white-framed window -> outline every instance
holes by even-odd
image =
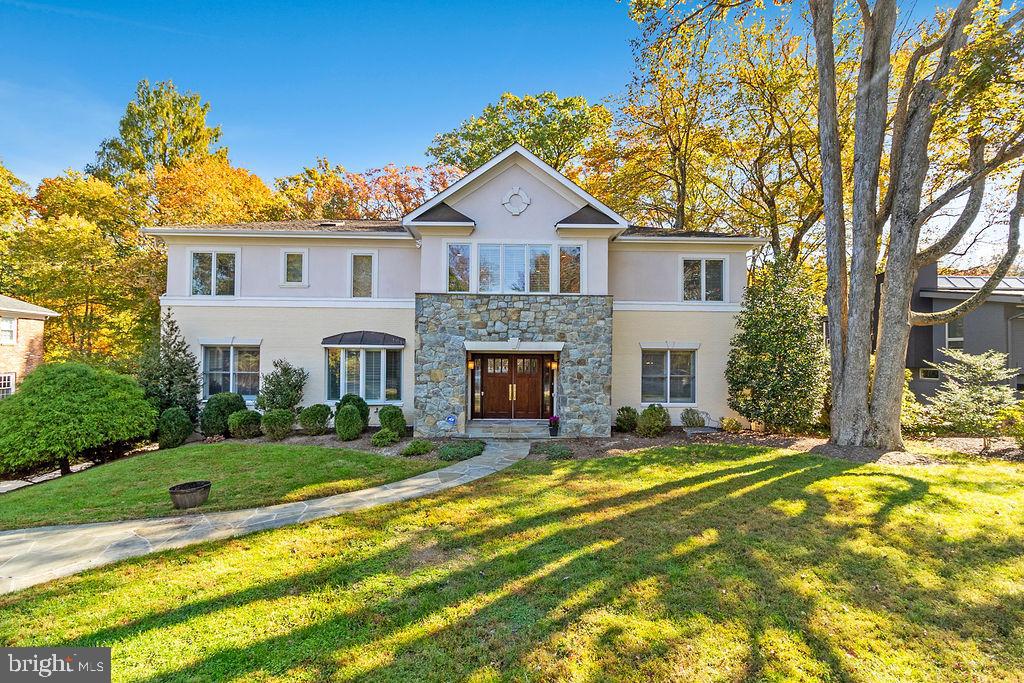
[[[205,399],[215,394],[228,391],[239,393],[247,400],[254,400],[259,390],[260,370],[260,346],[226,345],[207,345],[202,347],[203,365],[203,395]]]
[[[236,296],[238,289],[238,272],[239,250],[215,249],[217,250],[192,250],[190,258],[191,269],[190,288],[190,295],[195,296]]]
[[[727,297],[726,289],[727,283],[727,259],[723,256],[708,256],[686,255],[680,258],[680,300],[685,301],[708,302],[724,302]]]
[[[377,294],[377,251],[350,251],[350,297],[355,298],[375,298]]]
[[[0,344],[5,345],[12,345],[16,343],[17,339],[17,319],[9,317],[0,317]]]
[[[548,294],[552,293],[575,294],[583,293],[584,251],[583,243],[485,242],[469,242],[453,241],[445,245],[448,283],[447,291],[453,293],[465,293]]]
[[[936,368],[924,367],[919,369],[919,378],[922,380],[936,381],[940,379],[940,371]]]
[[[334,347],[326,349],[327,379],[327,401],[336,401],[346,394],[352,393],[358,395],[371,404],[396,403],[402,401],[402,349],[394,348],[354,348]]]
[[[964,332],[965,334],[964,318],[961,317],[947,323],[945,329],[946,341],[945,348],[956,349],[964,349]]]
[[[284,249],[281,253],[281,287],[308,287],[308,249]]]
[[[657,403],[671,405],[691,405],[696,403],[696,350],[660,349],[643,349],[642,353],[641,384],[641,403]]]
[[[16,377],[15,373],[0,373],[0,400],[12,395],[15,389],[15,383]]]

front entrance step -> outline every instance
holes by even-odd
[[[465,436],[469,438],[490,439],[534,439],[549,438],[548,420],[470,420],[467,424]]]

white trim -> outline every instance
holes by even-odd
[[[405,347],[401,346],[348,344],[350,345],[324,345],[325,352],[324,357],[324,393],[325,403],[340,401],[343,396],[348,393],[347,386],[347,377],[348,369],[345,351],[350,350],[359,351],[359,389],[358,394],[368,405],[375,406],[393,405],[402,406],[404,399],[390,400],[383,398],[387,390],[387,357],[386,350],[398,350],[400,354],[398,385],[400,396],[404,393],[403,383],[405,370],[404,365],[404,357]],[[369,399],[365,397],[366,365],[366,351],[381,351],[380,372],[380,397],[376,399]],[[340,350],[339,375],[339,395],[336,399],[329,396],[330,375],[329,350]]]
[[[565,342],[523,342],[518,339],[511,339],[507,341],[482,342],[464,341],[464,350],[474,352],[494,352],[509,351],[532,352],[561,352],[565,347]]]
[[[309,286],[308,276],[309,268],[309,248],[282,248],[280,262],[280,286],[289,288]],[[300,282],[287,282],[287,257],[293,254],[298,254],[302,256],[302,273]]]
[[[241,338],[240,337],[200,337],[197,342],[202,346],[261,346],[262,342],[262,338]]]
[[[643,350],[688,350],[695,351],[700,348],[700,342],[683,342],[661,341],[654,342],[640,341],[640,348]]]
[[[361,239],[414,241],[415,237],[408,233],[380,232],[314,232],[297,230],[293,231],[282,230],[276,231],[254,230],[177,230],[170,228],[145,228],[141,231],[146,235],[162,236],[221,237],[311,239]]]
[[[293,296],[289,297],[185,297],[164,295],[159,298],[162,306],[258,307],[305,308],[410,309],[415,309],[415,299],[396,298],[392,299],[378,298],[374,299],[360,298],[320,298]]]
[[[613,301],[613,311],[639,311],[662,312],[723,312],[733,313],[741,311],[741,304],[725,302],[671,301]]]
[[[653,236],[649,237],[622,236],[615,238],[614,243],[645,243],[649,244],[668,243],[716,244],[745,244],[753,246],[760,246],[765,244],[769,241],[763,238],[739,237],[700,237],[696,236],[680,237],[661,237]]]
[[[927,367],[923,367],[918,369],[918,378],[922,381],[932,381],[932,382],[941,380],[941,375],[940,371],[936,368]],[[935,377],[925,377],[924,374],[926,371],[935,373]]]
[[[208,247],[191,246],[188,251],[187,270],[188,296],[194,299],[204,300],[219,299],[231,299],[240,296],[241,268],[241,248],[237,247],[211,246]],[[234,280],[234,293],[230,295],[216,295],[217,253],[232,253],[235,257]],[[193,277],[194,257],[195,253],[211,253],[211,295],[193,294]]]
[[[698,395],[698,380],[697,349],[656,347],[642,349],[642,351],[653,352],[662,351],[665,357],[665,380],[664,391],[665,401],[641,401],[642,407],[658,403],[664,407],[696,407]],[[674,351],[686,351],[692,353],[692,387],[693,401],[671,401],[670,393],[671,389],[671,359],[670,354]],[[640,384],[641,398],[643,393],[643,357],[641,354]]]
[[[416,217],[442,202],[448,197],[471,184],[478,178],[514,154],[518,154],[531,162],[563,187],[600,210],[617,222],[623,229],[628,226],[628,221],[544,162],[520,144],[515,143],[472,172],[468,174],[402,218],[402,226],[413,225]]]
[[[677,286],[677,298],[679,302],[690,303],[717,304],[729,302],[729,270],[730,260],[728,254],[687,253],[678,255]],[[722,261],[722,301],[708,301],[706,289],[706,264],[708,260]],[[684,289],[684,261],[701,261],[700,275],[701,297],[700,300],[686,299]]]
[[[259,367],[257,371],[257,394],[253,395],[251,399],[242,395],[247,405],[253,405],[262,385],[262,349],[260,344],[244,343],[248,340],[232,338],[233,342],[229,343],[203,343],[200,339],[200,369],[201,389],[200,394],[203,401],[209,400],[210,396],[207,391],[206,351],[206,347],[219,347],[228,346],[230,350],[228,371],[229,379],[229,387],[227,391],[237,393],[236,348],[240,347],[257,348]]]
[[[964,346],[966,329],[965,316],[963,316],[952,321],[948,322],[943,325],[944,342],[943,347],[946,348],[954,348],[954,350],[965,350]],[[949,337],[949,324],[958,320],[960,321],[964,328],[963,333],[964,336],[956,337]],[[956,347],[949,347],[949,341],[956,341],[960,342],[960,346]]]
[[[349,298],[357,300],[369,300],[376,299],[379,292],[378,287],[378,273],[379,251],[374,249],[368,250],[349,250],[348,259],[349,272],[348,283],[348,289],[347,293]],[[371,297],[354,297],[354,258],[357,256],[371,256]]]
[[[442,240],[442,271],[445,283],[445,293],[454,294],[468,294],[546,296],[580,296],[588,294],[588,279],[587,275],[588,255],[588,243],[584,240],[501,239],[473,238],[462,239],[453,237]],[[529,246],[545,246],[550,248],[549,257],[549,286],[547,291],[539,292],[504,292],[505,270],[504,248],[500,249],[499,290],[491,292],[481,292],[479,288],[479,249],[481,245],[487,246],[524,245],[525,276],[524,285],[529,290]],[[470,249],[470,275],[469,290],[465,292],[453,292],[448,289],[449,245],[468,245]],[[564,293],[560,291],[560,246],[580,246],[580,292]]]
[[[569,224],[565,223],[556,223],[554,228],[561,230],[572,230],[576,229],[585,230],[607,230],[616,231],[622,229],[618,224],[598,223],[591,224],[573,223]]]
[[[0,345],[7,346],[13,346],[17,344],[18,338],[18,318],[16,317],[0,316],[0,324],[6,321],[10,321],[14,324],[12,329],[13,335],[11,341],[4,341],[0,337]]]

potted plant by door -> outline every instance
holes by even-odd
[[[559,418],[556,414],[549,417],[549,434],[553,437],[558,435],[559,431]]]

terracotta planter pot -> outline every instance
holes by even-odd
[[[201,505],[207,501],[211,490],[211,481],[195,481],[174,485],[169,488],[170,495],[175,508],[180,509],[186,509],[195,507]]]

